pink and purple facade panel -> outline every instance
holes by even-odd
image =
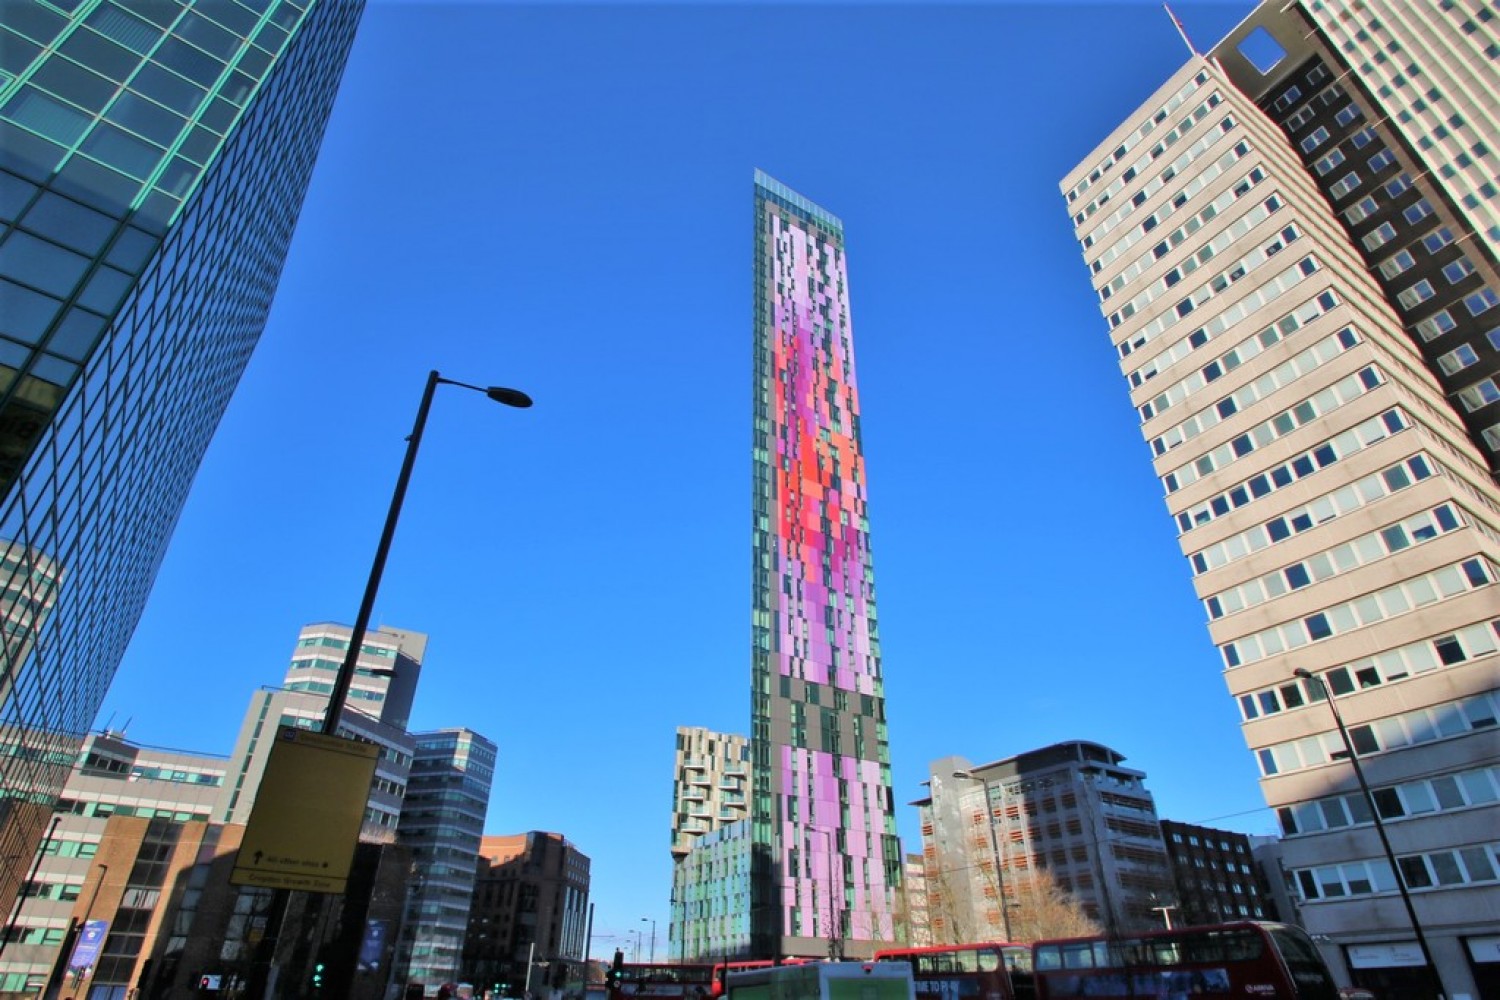
[[[766,863],[756,907],[767,913],[763,926],[779,954],[807,953],[812,942],[835,942],[852,957],[893,938],[892,903],[900,857],[894,829],[873,576],[843,233],[839,220],[761,173],[756,180],[755,582],[752,756],[756,770],[751,824]]]

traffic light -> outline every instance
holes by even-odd
[[[617,949],[614,955],[612,965],[607,976],[607,985],[610,990],[616,990],[620,988],[623,982],[623,974],[624,956],[622,950]]]
[[[556,988],[561,988],[566,985],[568,972],[566,963],[560,959],[554,959],[551,965],[550,972],[550,985]]]
[[[321,962],[317,962],[314,966],[311,981],[312,988],[315,990],[321,990],[324,984],[324,978],[325,964]]]

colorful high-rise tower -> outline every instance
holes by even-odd
[[[878,943],[893,940],[894,894],[901,876],[901,854],[895,828],[854,358],[843,228],[839,219],[758,170],[755,176],[752,709],[751,902],[752,952],[758,955],[869,955]]]

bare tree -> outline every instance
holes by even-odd
[[[926,875],[929,920],[933,944],[957,944],[976,940],[977,923],[971,903],[970,873],[965,869],[933,866],[927,870]],[[936,855],[933,860],[950,860],[946,856]]]
[[[894,942],[902,946],[910,945],[912,938],[912,909],[908,897],[915,891],[925,891],[925,887],[916,887],[912,885],[913,880],[908,874],[903,877],[902,884],[894,892],[892,919]]]
[[[1054,876],[1044,868],[1035,868],[1020,886],[1006,886],[1011,892],[1006,902],[1012,941],[1028,944],[1042,939],[1084,936],[1102,933],[1102,926],[1087,913],[1072,894],[1060,886]]]

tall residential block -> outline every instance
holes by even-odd
[[[583,980],[581,964],[585,958],[591,860],[561,834],[533,831],[524,835],[484,835],[480,848],[462,964],[476,986],[499,996],[520,996],[527,988],[528,963],[532,962],[530,985],[533,994],[545,995],[552,986]]]
[[[671,835],[673,865],[670,919],[667,928],[668,954],[677,961],[708,961],[742,948],[749,939],[749,850],[747,817],[749,812],[749,741],[744,736],[721,733],[699,727],[679,727],[676,734]]]
[[[676,736],[671,837],[671,848],[674,859],[686,854],[698,837],[748,816],[749,741],[741,735],[720,733],[699,727],[678,727]]]
[[[0,739],[31,746],[0,763],[0,856],[31,855],[65,775],[56,760],[70,758],[92,722],[135,627],[198,465],[265,323],[363,4],[360,0],[86,0],[70,3],[11,0],[0,5],[0,583],[6,627],[0,657]]]
[[[1300,1],[1263,4],[1205,57],[1195,55],[1061,182],[1136,412],[1269,803],[1282,824],[1282,860],[1306,926],[1354,983],[1408,997],[1433,995],[1396,880],[1407,888],[1449,995],[1500,991],[1500,788],[1492,753],[1500,707],[1500,489],[1500,265],[1497,261],[1497,41],[1494,10],[1476,0],[1430,3]],[[1397,860],[1390,865],[1333,718],[1341,710]]]
[[[428,639],[425,634],[383,625],[366,630],[346,698],[346,707],[402,729],[408,725]],[[334,623],[316,623],[301,629],[283,684],[285,690],[327,695],[332,693],[338,671],[347,654],[353,631],[350,627]]]
[[[705,962],[746,955],[745,943],[750,940],[752,847],[748,819],[743,819],[697,836],[686,853],[674,858],[668,952],[671,961]]]
[[[423,983],[433,991],[444,982],[458,981],[485,819],[492,787],[497,754],[495,743],[467,728],[456,728],[411,734],[415,750],[397,832],[399,841],[411,851],[413,884],[397,946],[398,975],[407,983]]]
[[[895,826],[856,375],[844,233],[840,219],[758,170],[754,178],[752,696],[752,940],[749,951],[759,956],[818,955],[841,949],[851,957],[869,955],[877,945],[893,939],[893,914],[902,861]]]
[[[346,703],[337,730],[339,734],[378,745],[380,750],[360,837],[365,841],[389,843],[397,838],[417,746],[406,728],[427,642],[426,634],[383,626],[365,632]],[[282,687],[263,687],[252,696],[231,754],[226,782],[214,818],[222,823],[248,823],[277,728],[289,726],[315,730],[322,727],[334,674],[348,651],[352,629],[332,622],[304,626],[292,651]]]
[[[1174,888],[1173,896],[1160,901],[1173,907],[1166,918],[1178,924],[1210,924],[1242,919],[1274,919],[1262,895],[1249,836],[1242,833],[1163,819],[1160,823],[1162,838],[1167,848]]]
[[[1172,878],[1154,803],[1142,771],[1125,767],[1123,754],[1097,743],[1071,740],[975,767],[962,757],[945,757],[929,765],[929,797],[918,801],[928,892],[928,920],[935,941],[1013,940],[1022,942],[1073,934],[1057,924],[1054,900],[1061,898],[1110,933],[1130,933],[1161,925],[1154,909],[1172,895]]]

